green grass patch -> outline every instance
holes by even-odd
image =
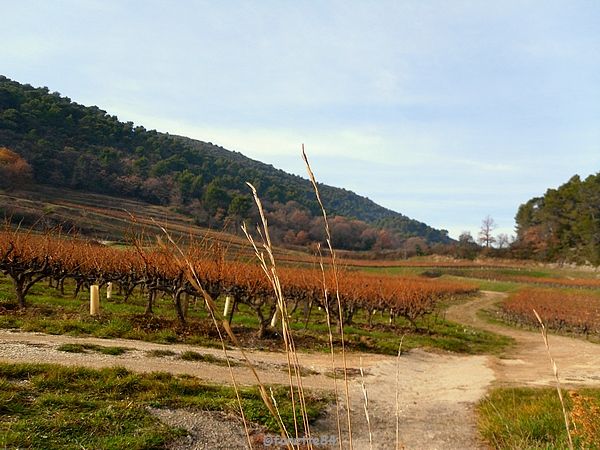
[[[369,328],[360,324],[344,327],[346,349],[391,355],[397,355],[401,339],[403,342],[403,348],[407,350],[420,347],[433,348],[460,353],[477,354],[501,353],[508,346],[512,344],[512,340],[504,336],[450,322],[438,317],[427,317],[418,321],[419,328],[415,329],[408,323],[398,319],[395,327],[384,326],[380,324]],[[301,323],[292,324],[296,346],[300,350],[314,350],[329,351],[329,344],[326,323],[316,323],[305,330]],[[336,346],[341,345],[338,334],[334,332],[334,342]]]
[[[162,424],[147,411],[146,407],[192,408],[227,412],[234,415],[239,412],[233,388],[203,384],[195,378],[176,376],[164,373],[138,374],[119,368],[96,370],[45,364],[0,364],[0,448],[35,448],[52,449],[75,448],[108,448],[156,449],[165,447],[168,442],[183,434],[182,430],[172,429]],[[266,426],[272,432],[277,431],[276,423],[263,403],[257,388],[240,389],[244,411],[248,419]],[[293,430],[293,414],[287,387],[273,389],[281,416],[288,429]],[[328,398],[306,395],[310,419],[315,419],[326,406]]]
[[[146,352],[146,356],[151,357],[164,357],[175,356],[176,352],[166,349],[155,349],[147,351]]]
[[[568,448],[568,441],[563,414],[556,390],[552,388],[498,388],[491,391],[478,405],[478,427],[481,435],[493,448],[508,449],[541,449]],[[600,449],[600,410],[600,389],[582,389],[577,392],[585,401],[579,400],[568,393],[564,392],[567,409],[575,425],[572,432],[575,448]]]
[[[180,354],[179,358],[183,360],[190,361],[199,361],[218,365],[227,366],[227,360],[210,354],[203,354],[198,352],[192,351],[185,351]],[[230,365],[236,365],[238,364],[230,360]]]
[[[87,350],[84,346],[80,344],[61,344],[56,350],[71,353],[87,353]]]
[[[90,351],[97,352],[102,354],[118,356],[123,354],[130,350],[129,348],[117,346],[103,346],[92,344],[80,344],[66,343],[68,344],[63,344],[58,347],[57,346],[57,350],[65,352],[74,353],[87,353]]]
[[[129,348],[117,346],[112,346],[102,347],[102,345],[98,351],[103,354],[116,356],[121,355],[125,353],[130,350]]]

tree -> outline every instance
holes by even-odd
[[[474,259],[477,255],[479,248],[469,231],[463,231],[460,235],[458,239],[458,244],[456,247],[455,257],[456,256],[460,258],[470,259]]]
[[[218,208],[228,208],[231,201],[231,198],[227,191],[221,187],[218,180],[212,180],[206,187],[203,199],[205,205],[208,210],[214,213]]]
[[[5,147],[0,147],[0,188],[14,188],[26,184],[32,180],[32,171],[29,165],[21,156]]]
[[[501,233],[496,237],[497,247],[500,249],[502,249],[509,246],[510,240],[509,236],[505,233]]]
[[[228,211],[228,215],[243,218],[247,217],[248,213],[252,206],[252,200],[249,196],[245,195],[235,195],[232,200],[229,206]]]
[[[483,219],[480,231],[478,235],[478,239],[479,243],[489,249],[493,243],[497,240],[493,237],[492,232],[496,227],[496,224],[493,219],[488,215]]]

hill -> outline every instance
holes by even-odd
[[[543,196],[534,198],[519,207],[516,217],[518,239],[515,246],[524,256],[553,261],[557,260],[600,265],[600,172],[583,180],[576,174],[568,182],[555,189],[548,189]]]
[[[123,122],[95,106],[83,106],[46,88],[37,88],[0,76],[0,147],[11,149],[23,158],[32,169],[34,183],[80,191],[135,199],[152,204],[172,207],[178,212],[194,218],[196,224],[214,228],[236,230],[243,219],[257,220],[256,213],[245,182],[249,181],[255,185],[269,213],[275,242],[293,245],[304,245],[324,239],[318,208],[311,186],[307,180],[210,143],[145,129],[130,122]],[[363,250],[400,248],[408,238],[421,238],[424,243],[446,243],[451,241],[445,230],[438,230],[381,206],[366,198],[344,189],[321,185],[320,190],[325,204],[331,216],[336,248]]]

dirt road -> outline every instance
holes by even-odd
[[[414,350],[399,358],[379,355],[352,353],[347,356],[348,367],[354,372],[362,365],[366,373],[364,380],[368,394],[368,407],[374,449],[396,449],[396,410],[399,410],[399,438],[405,449],[470,449],[483,448],[476,436],[473,407],[491,385],[540,385],[552,383],[552,373],[540,334],[487,323],[478,317],[477,311],[491,306],[502,298],[502,294],[485,292],[481,296],[467,303],[451,307],[446,314],[448,319],[513,337],[517,344],[502,358],[487,356],[463,356]],[[162,345],[138,341],[83,338],[0,331],[0,361],[15,362],[45,362],[93,367],[121,366],[140,372],[163,371],[179,374],[190,374],[210,382],[230,384],[231,380],[227,367],[203,362],[182,361],[178,356],[160,357],[147,356],[149,350],[170,350],[178,354],[190,350],[223,358],[222,350],[183,345]],[[600,385],[600,346],[573,338],[550,336],[550,344],[564,381],[570,384]],[[331,372],[330,356],[325,353],[301,353],[298,358],[307,375],[303,380],[304,387],[319,390],[333,390],[333,379],[326,373]],[[349,385],[354,448],[360,450],[369,448],[369,436],[360,377],[354,376]],[[262,381],[268,384],[287,384],[286,357],[284,353],[252,351],[247,353],[255,365]],[[56,349],[63,343],[88,343],[106,346],[122,346],[131,350],[120,356],[96,354],[65,353]],[[332,411],[313,427],[313,436],[337,435],[335,415]],[[246,367],[239,365],[232,369],[239,384],[255,384],[255,380]],[[232,360],[239,363],[242,358],[239,351],[229,351]],[[190,446],[173,448],[205,448],[191,442]],[[232,448],[226,441],[221,448]],[[336,366],[342,363],[338,355]]]
[[[400,441],[408,448],[477,448],[471,407],[484,393],[487,386],[493,379],[493,371],[487,367],[487,357],[428,353],[421,350],[415,350],[399,358],[379,355],[352,353],[347,355],[347,365],[353,374],[362,366],[365,372],[365,383],[368,393],[374,448],[396,448],[396,374],[398,372],[400,429]],[[86,338],[0,331],[0,362],[49,362],[58,364],[99,368],[103,367],[120,366],[139,372],[163,371],[178,374],[190,374],[210,382],[230,384],[231,380],[227,367],[208,363],[184,361],[175,356],[163,357],[148,357],[147,352],[153,350],[170,350],[178,354],[190,350],[223,358],[222,350],[183,345],[163,345],[131,340]],[[301,353],[299,357],[301,366],[309,373],[302,381],[306,388],[333,391],[333,379],[325,374],[332,372],[330,355],[326,353]],[[262,381],[269,384],[287,384],[286,358],[283,353],[251,351],[248,355],[255,365]],[[363,404],[363,396],[358,377],[353,376],[350,383],[351,413],[356,449],[368,448],[368,433]],[[126,347],[130,351],[120,356],[103,355],[96,353],[66,353],[56,349],[64,343],[90,344]],[[337,435],[335,416],[331,414],[315,425],[313,434],[321,436]],[[240,365],[232,369],[239,384],[255,384],[255,379],[247,368]],[[240,351],[230,351],[229,355],[234,362],[240,363],[242,358]],[[341,367],[341,359],[338,355],[336,366]]]
[[[473,301],[449,308],[446,314],[447,319],[474,327],[511,337],[515,340],[515,346],[506,353],[505,357],[491,359],[491,366],[494,371],[496,383],[503,385],[551,385],[554,381],[553,375],[546,349],[540,332],[535,332],[513,328],[487,322],[479,316],[478,311],[492,308],[494,304],[504,298],[505,294],[485,291],[483,295]],[[563,336],[549,335],[548,338],[551,352],[558,366],[561,382],[567,385],[578,386],[576,385],[600,386],[600,345],[583,340]]]

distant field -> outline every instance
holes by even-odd
[[[545,265],[524,261],[508,261],[504,260],[500,262],[490,259],[478,261],[442,261],[431,259],[432,260],[406,261],[395,262],[389,261],[383,261],[380,265],[376,262],[362,266],[363,270],[379,273],[394,274],[412,274],[435,277],[450,277],[458,279],[465,279],[478,284],[480,288],[486,290],[513,291],[525,286],[558,287],[571,288],[600,289],[600,271],[587,268],[578,269],[570,267],[566,268],[558,268],[551,265]]]
[[[101,240],[127,244],[134,237],[143,234],[151,238],[157,236],[164,238],[164,233],[159,227],[165,227],[175,240],[185,242],[191,237],[197,240],[210,239],[227,247],[232,257],[243,257],[248,258],[253,256],[249,244],[245,238],[228,233],[197,226],[191,217],[179,213],[172,207],[153,205],[135,200],[104,195],[81,192],[67,189],[56,189],[45,186],[39,186],[34,190],[28,191],[0,192],[0,214],[9,217],[24,217],[19,226],[24,229],[43,223],[47,226],[61,227],[64,234],[74,229],[78,233]],[[283,249],[275,249],[279,258],[303,261],[314,261],[306,253]]]

